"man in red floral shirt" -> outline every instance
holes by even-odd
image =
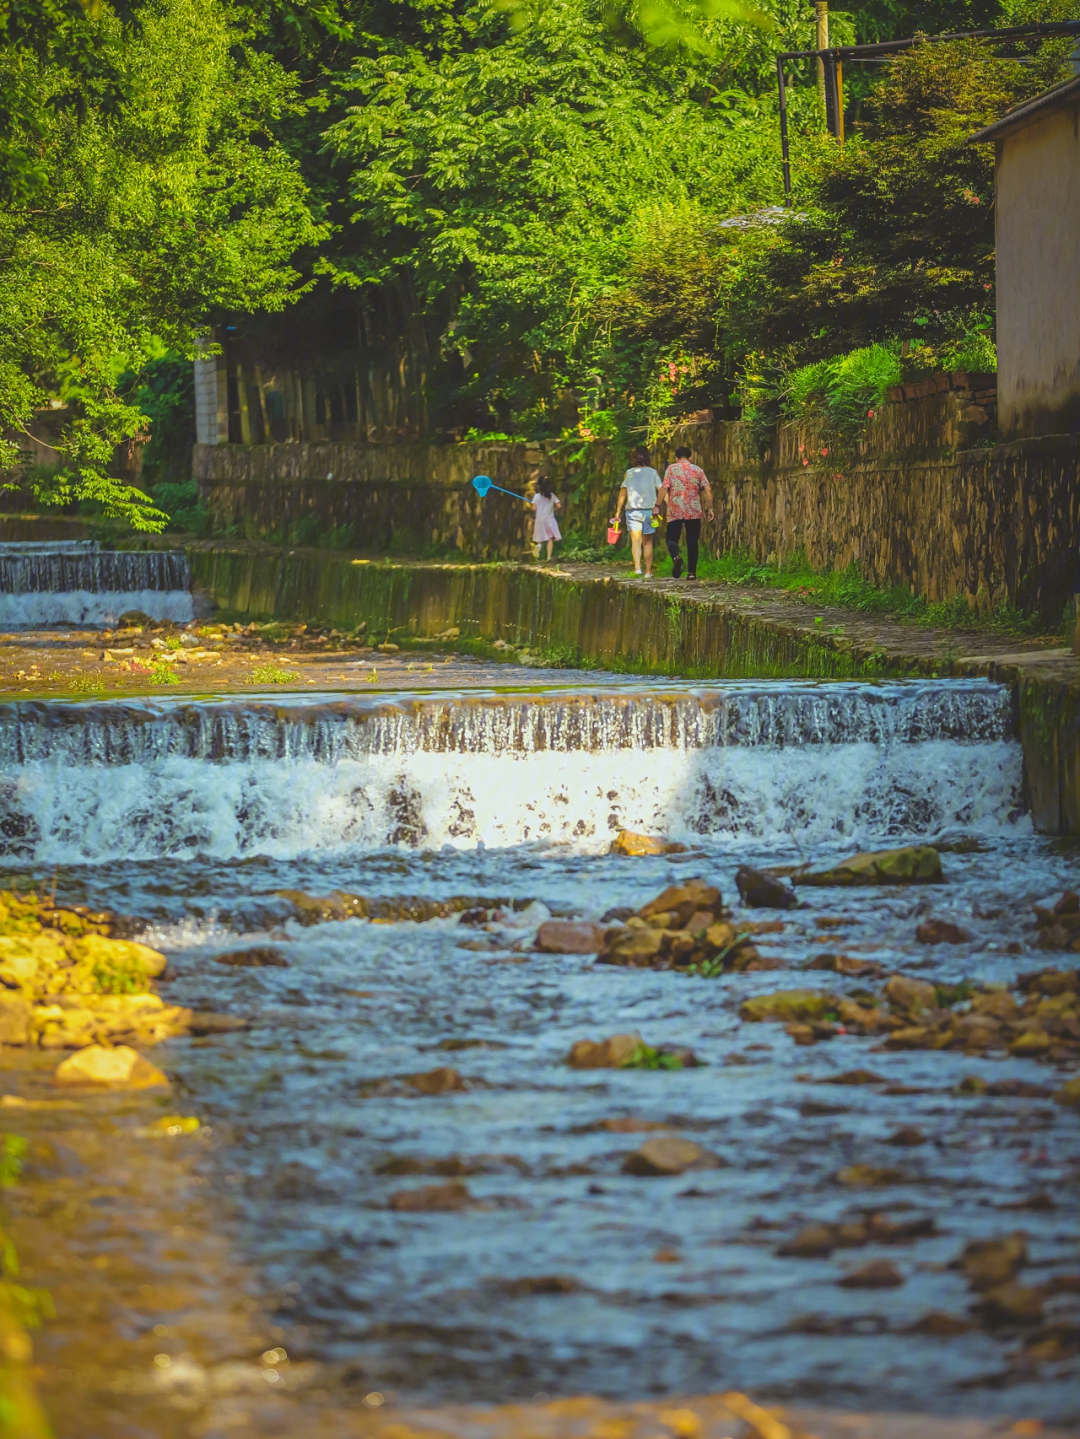
[[[689,461],[692,451],[686,447],[680,447],[675,450],[676,461],[668,466],[662,483],[661,496],[665,504],[666,518],[666,544],[673,563],[673,576],[678,579],[682,573],[682,562],[679,543],[684,528],[686,534],[687,556],[687,579],[695,579],[703,511],[701,498],[703,491],[707,499],[707,515],[710,521],[714,518],[711,486],[703,471]]]

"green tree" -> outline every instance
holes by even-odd
[[[144,428],[144,414],[119,389],[118,380],[167,346],[190,355],[200,326],[217,309],[279,309],[298,293],[301,278],[289,261],[299,247],[316,244],[323,234],[308,210],[302,177],[272,131],[297,102],[293,80],[277,62],[244,46],[245,33],[220,0],[153,0],[126,21],[111,9],[92,20],[95,63],[107,80],[99,83],[66,49],[9,43],[0,47],[0,89],[21,98],[6,114],[8,156],[33,153],[33,172],[12,162],[8,169],[9,200],[0,213],[0,425],[0,462],[11,485],[23,481],[47,504],[87,499],[138,528],[159,529],[165,518],[143,495],[108,476],[114,446]],[[26,474],[18,443],[39,408],[60,404],[70,417],[57,444],[57,467]]]

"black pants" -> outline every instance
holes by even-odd
[[[679,540],[685,527],[687,554],[687,575],[691,578],[696,576],[700,535],[702,521],[698,519],[680,520],[667,520],[665,540],[668,552],[674,562],[679,558]]]

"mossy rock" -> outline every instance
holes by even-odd
[[[825,1018],[831,1014],[835,1014],[838,1001],[834,995],[814,990],[788,990],[751,998],[744,1001],[740,1009],[740,1016],[745,1021],[756,1022],[768,1020],[782,1022],[811,1021]]]
[[[833,886],[887,885],[943,883],[945,879],[938,851],[931,846],[911,846],[900,849],[861,853],[825,871],[794,876],[796,883],[802,885]]]

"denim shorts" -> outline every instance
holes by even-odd
[[[652,509],[626,509],[625,514],[626,522],[628,530],[641,532],[645,536],[651,536],[655,534],[656,530],[652,522]]]

